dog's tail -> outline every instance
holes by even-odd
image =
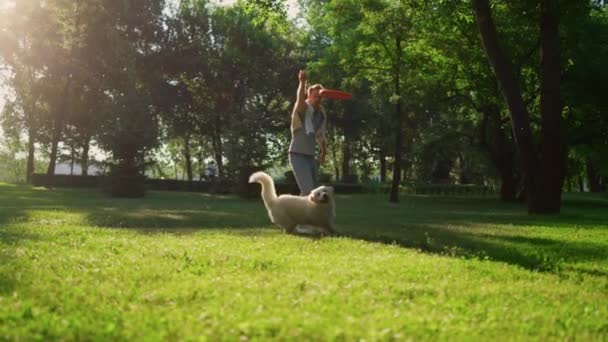
[[[277,197],[274,183],[272,178],[264,172],[260,171],[252,174],[249,179],[249,183],[256,183],[254,182],[260,183],[262,187],[261,194],[264,201],[267,207],[276,201]]]

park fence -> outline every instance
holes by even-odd
[[[259,194],[259,184],[246,184],[246,188],[239,187],[237,183],[224,181],[191,181],[168,179],[156,179],[146,178],[145,183],[147,190],[162,191],[184,191],[223,194],[239,194],[245,197],[256,198]],[[407,194],[443,196],[491,196],[496,194],[496,189],[488,186],[478,185],[446,184],[413,184],[400,187],[400,192]],[[45,174],[33,174],[33,186],[79,188],[95,188],[100,186],[105,176],[56,175],[49,176]],[[334,186],[336,192],[342,194],[375,193],[387,193],[391,190],[389,185],[376,182],[370,182],[366,184],[357,184],[338,182],[326,182],[322,184]],[[276,182],[276,189],[279,194],[298,194],[298,188],[294,181],[289,182]]]
[[[217,181],[191,181],[168,179],[157,179],[145,178],[145,185],[147,190],[160,191],[181,191],[211,193],[222,194],[232,194],[237,193],[239,188],[237,182]],[[33,186],[67,188],[99,188],[104,181],[106,176],[57,175],[34,174],[32,180]],[[328,185],[334,186],[336,192],[343,194],[348,194],[363,193],[365,190],[363,186],[358,184],[333,183]],[[298,189],[297,184],[290,182],[278,182],[275,184],[278,194],[298,194]],[[245,193],[240,193],[246,197],[258,198],[260,189],[258,184],[246,184]]]

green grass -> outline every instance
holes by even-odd
[[[608,200],[607,196],[567,195],[561,216],[528,216],[522,206],[503,204],[492,198],[471,198],[404,196],[399,205],[389,205],[383,195],[339,196],[337,200],[338,229],[347,237],[315,239],[285,235],[271,225],[261,202],[191,193],[152,192],[144,199],[111,199],[91,190],[44,189],[0,184],[0,340],[191,340],[269,340],[390,340],[394,339],[435,340],[521,340],[604,340],[608,339]]]

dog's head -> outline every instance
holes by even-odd
[[[312,202],[314,202],[318,204],[325,204],[329,203],[334,200],[333,199],[334,193],[334,188],[330,186],[321,186],[311,191],[309,198]]]

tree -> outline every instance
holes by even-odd
[[[14,139],[18,140],[21,133],[24,129],[28,137],[27,149],[26,180],[30,184],[35,166],[35,146],[41,139],[42,119],[43,115],[49,111],[49,98],[44,96],[48,93],[48,83],[44,84],[45,68],[44,52],[47,39],[45,33],[50,16],[49,12],[36,1],[19,1],[14,7],[6,9],[2,16],[7,19],[3,21],[0,37],[1,55],[2,61],[7,65],[12,75],[9,81],[15,95],[14,100],[7,98],[7,105],[3,111],[2,122],[5,131]],[[32,30],[33,26],[39,30]]]
[[[208,78],[204,78],[204,84],[198,83],[200,88],[210,90],[206,98],[197,93],[197,102],[208,115],[204,121],[206,132],[201,128],[201,135],[207,134],[211,135],[220,177],[226,176],[230,179],[246,180],[252,167],[263,167],[269,164],[275,155],[285,156],[285,139],[275,138],[288,132],[288,104],[287,97],[294,92],[291,83],[295,74],[293,54],[294,46],[286,37],[289,32],[272,20],[263,20],[253,16],[261,11],[252,11],[251,4],[245,6],[240,3],[230,8],[216,8],[213,13],[211,31],[213,41]],[[224,170],[222,156],[229,162]]]
[[[564,43],[564,51],[566,55],[563,59],[568,61],[563,80],[564,101],[566,105],[566,114],[565,118],[568,143],[572,150],[570,155],[576,157],[575,161],[585,172],[590,191],[597,192],[607,188],[606,180],[608,176],[608,160],[602,156],[608,156],[608,102],[603,87],[608,81],[608,71],[605,66],[605,61],[608,57],[608,6],[596,6],[583,2],[573,2],[567,9],[568,16],[564,17],[563,24],[565,34]],[[573,177],[582,177],[582,173],[568,172]]]
[[[560,81],[561,73],[558,28],[559,13],[556,0],[541,0],[539,15],[541,60],[540,73],[540,104],[541,124],[540,141],[538,145],[535,144],[530,121],[530,114],[523,99],[521,87],[518,81],[517,75],[500,44],[488,0],[473,0],[473,6],[484,48],[491,63],[510,111],[511,120],[525,179],[528,209],[529,213],[559,213],[561,205],[561,194],[565,171],[565,148],[561,133],[561,117],[562,105],[560,91]]]
[[[207,1],[182,1],[174,10],[175,14],[167,18],[167,27],[158,64],[158,68],[162,70],[159,86],[155,87],[156,93],[154,97],[159,108],[163,123],[167,128],[169,136],[179,138],[182,142],[187,178],[190,183],[193,179],[192,146],[198,142],[193,140],[208,110],[202,106],[196,106],[195,102],[196,92],[200,92],[202,97],[206,97],[208,89],[204,86],[209,73],[209,54],[211,47],[210,25],[211,19],[209,8]]]
[[[447,100],[447,109],[452,115],[448,118],[444,133],[456,133],[470,140],[471,146],[482,151],[495,170],[500,179],[500,196],[503,201],[512,201],[516,200],[521,174],[516,161],[516,149],[505,104],[500,93],[499,86],[483,50],[479,48],[476,36],[478,31],[468,2],[455,1],[451,2],[431,2],[426,5],[426,11],[431,13],[431,20],[425,22],[428,39],[444,54],[449,61],[446,65],[452,72],[447,79],[453,79]],[[500,18],[503,25],[502,36],[508,44],[512,58],[515,62],[514,68],[522,71],[520,80],[527,96],[526,103],[533,103],[537,97],[536,75],[531,72],[534,67],[534,53],[538,48],[538,40],[533,37],[532,21],[528,17],[517,14],[533,11],[529,8],[505,8],[505,6],[496,6],[494,10]]]
[[[391,147],[393,154],[392,182],[389,201],[397,203],[403,168],[408,165],[405,155],[413,152],[415,140],[424,126],[432,121],[432,116],[428,113],[437,113],[436,98],[444,95],[448,84],[443,84],[441,77],[447,75],[444,65],[445,59],[425,38],[421,23],[428,19],[418,1],[384,1],[380,0],[361,2],[342,0],[325,4],[319,2],[323,8],[321,17],[314,19],[323,21],[328,33],[328,59],[333,59],[353,78],[366,79],[371,82],[372,96],[384,99],[379,103],[390,103],[392,107],[392,114],[385,114],[390,128]],[[379,108],[371,103],[369,108]],[[379,132],[389,132],[379,128]]]
[[[88,146],[95,127],[94,112],[102,91],[99,80],[103,80],[103,73],[99,71],[96,62],[107,52],[96,50],[96,38],[100,33],[94,30],[101,28],[93,18],[103,7],[99,1],[84,2],[80,1],[72,2],[55,0],[46,2],[23,1],[8,9],[13,13],[7,22],[3,42],[6,47],[4,56],[13,73],[12,85],[16,95],[17,109],[23,113],[23,127],[28,133],[29,139],[27,175],[29,180],[33,168],[34,150],[36,142],[50,147],[49,162],[46,173],[53,175],[60,142],[72,142],[79,145],[83,151],[84,171],[88,160]],[[68,129],[73,138],[78,135],[78,139],[64,139]]]
[[[98,46],[107,50],[102,56],[107,69],[103,71],[107,76],[104,93],[106,105],[102,114],[98,139],[102,148],[111,152],[113,161],[110,177],[111,181],[108,189],[113,195],[131,197],[145,195],[144,174],[146,157],[158,143],[158,109],[153,105],[151,88],[158,82],[159,76],[153,62],[162,36],[162,20],[163,0],[141,0],[136,3],[115,2],[110,0],[104,0],[101,12],[98,17],[100,25],[105,25],[106,29],[98,38]],[[130,5],[136,6],[139,10],[134,12]]]

